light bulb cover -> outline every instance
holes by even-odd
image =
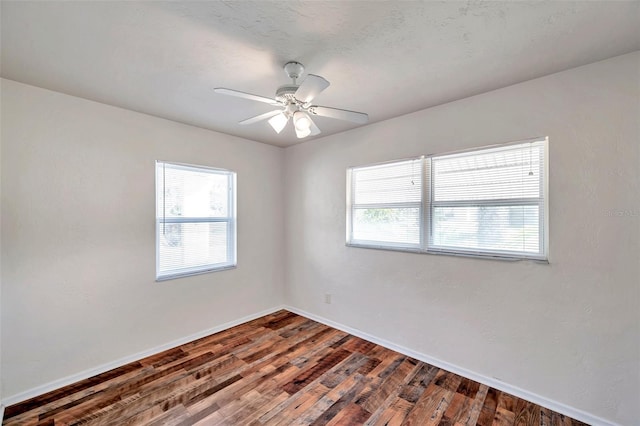
[[[311,133],[311,129],[309,128],[302,130],[301,130],[294,126],[297,138],[301,139],[306,137],[310,135]]]
[[[304,131],[309,130],[311,126],[311,120],[307,114],[305,112],[301,111],[296,111],[293,116],[294,124],[294,125],[297,130]]]

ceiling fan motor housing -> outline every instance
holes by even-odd
[[[295,102],[295,94],[299,86],[300,85],[289,84],[281,86],[277,89],[275,97],[277,101],[284,103]]]

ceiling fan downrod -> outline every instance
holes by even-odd
[[[299,87],[297,80],[304,73],[304,66],[300,63],[292,61],[285,64],[283,68],[286,75],[292,79],[292,83],[283,85],[276,90],[275,99],[285,105],[293,103],[298,104],[295,94]]]

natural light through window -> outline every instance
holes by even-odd
[[[420,247],[421,239],[419,231],[422,211],[421,201],[422,185],[422,163],[420,159],[410,160],[354,169],[351,174],[352,187],[358,189],[351,192],[353,198],[351,212],[353,216],[352,241],[364,244],[382,243],[399,247]]]
[[[157,161],[156,166],[156,229],[157,259],[156,278],[160,280],[229,268],[236,265],[235,173],[225,170]]]
[[[443,253],[512,258],[529,258],[543,260],[547,258],[547,205],[546,201],[547,173],[547,138],[532,140],[451,154],[436,155],[376,165],[348,169],[347,244],[356,246],[415,250],[433,253]]]

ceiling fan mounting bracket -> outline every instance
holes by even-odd
[[[293,61],[289,62],[284,65],[284,70],[286,74],[289,78],[293,79],[295,85],[295,80],[299,78],[304,72],[304,67],[301,63]]]

